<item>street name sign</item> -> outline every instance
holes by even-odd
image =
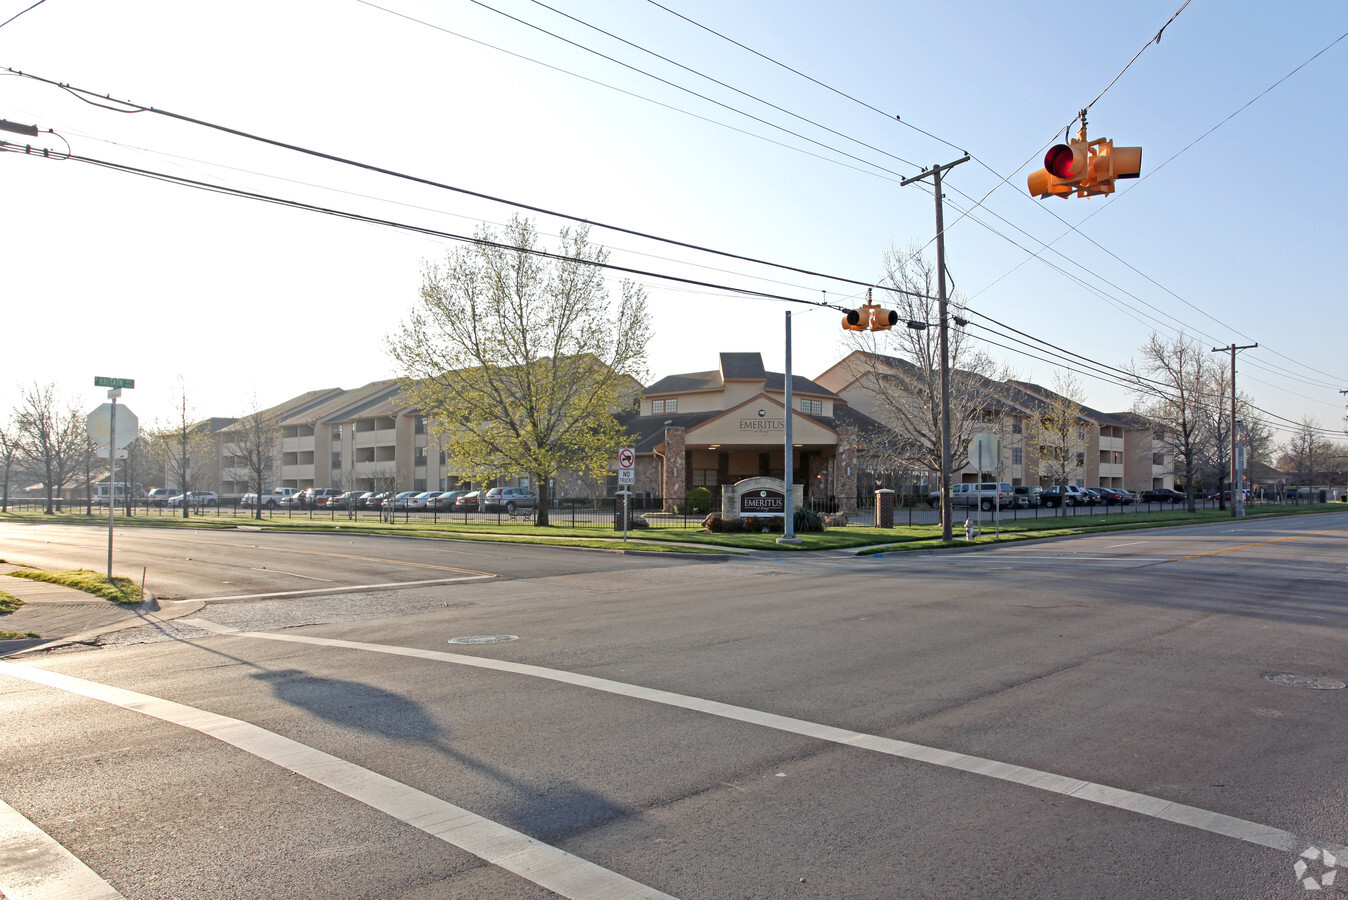
[[[94,382],[96,387],[134,389],[134,379],[117,378],[102,376],[95,376]]]

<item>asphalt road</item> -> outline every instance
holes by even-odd
[[[0,887],[59,861],[85,885],[106,884],[125,897],[525,898],[538,897],[1332,897],[1348,833],[1348,675],[1348,515],[1337,514],[1055,540],[962,552],[857,558],[783,553],[719,563],[499,545],[447,545],[381,538],[120,532],[123,564],[142,559],[151,588],[179,597],[220,597],[193,618],[118,634],[104,645],[0,661],[0,797],[14,812],[0,819]],[[0,526],[0,556],[45,565],[100,565],[96,530]],[[486,634],[510,637],[500,644],[449,643]]]

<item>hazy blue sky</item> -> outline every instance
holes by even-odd
[[[1240,386],[1270,413],[1339,428],[1348,381],[1343,154],[1348,8],[1341,0],[1191,2],[1097,102],[1096,98],[1184,3],[1177,0],[1063,8],[1056,22],[1043,4],[661,0],[671,9],[856,99],[827,90],[644,1],[555,0],[550,6],[739,90],[739,94],[526,0],[274,1],[207,5],[153,0],[49,0],[0,29],[0,66],[264,136],[602,222],[865,282],[879,279],[884,250],[933,238],[931,192],[898,180],[967,151],[976,158],[947,175],[948,268],[971,308],[1067,350],[1124,366],[1153,329],[1185,330],[1207,345],[1260,343],[1240,356]],[[75,162],[0,155],[5,343],[0,358],[2,397],[23,381],[56,381],[83,407],[102,401],[95,374],[136,378],[124,399],[145,422],[168,413],[182,378],[199,415],[233,415],[319,387],[352,387],[397,374],[381,346],[416,298],[422,261],[445,253],[444,240],[193,190]],[[155,115],[102,110],[52,86],[11,75],[0,79],[0,117],[56,130],[77,154],[451,232],[508,219],[511,208],[322,162]],[[782,303],[643,279],[649,286],[655,331],[649,377],[715,368],[720,351],[761,351],[770,369],[783,368]],[[1033,201],[1023,187],[1046,145],[1091,101],[1090,135],[1144,147],[1143,176],[1112,198]],[[595,228],[617,264],[797,297],[856,305],[864,288],[706,256]],[[836,312],[793,305],[795,372],[814,377],[845,353]],[[793,136],[501,16],[503,12],[793,132]],[[1091,406],[1119,411],[1132,403],[1118,383],[1082,378]],[[1053,363],[989,347],[1027,379],[1052,382]],[[0,0],[0,22],[32,3]],[[64,151],[62,140],[43,134],[35,143]],[[562,223],[536,216],[545,234]],[[972,217],[955,220],[992,191]]]

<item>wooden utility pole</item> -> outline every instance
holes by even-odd
[[[1240,491],[1240,471],[1237,463],[1236,394],[1236,351],[1257,348],[1259,344],[1243,345],[1238,346],[1233,344],[1227,347],[1213,348],[1212,352],[1229,352],[1231,356],[1230,369],[1231,392],[1230,403],[1231,420],[1230,429],[1230,479],[1232,498],[1232,517],[1242,517],[1244,513],[1244,506]]]

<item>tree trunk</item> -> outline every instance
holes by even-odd
[[[536,526],[543,527],[549,526],[549,483],[547,475],[540,477],[536,475],[535,480],[537,485],[538,503],[535,522]]]

